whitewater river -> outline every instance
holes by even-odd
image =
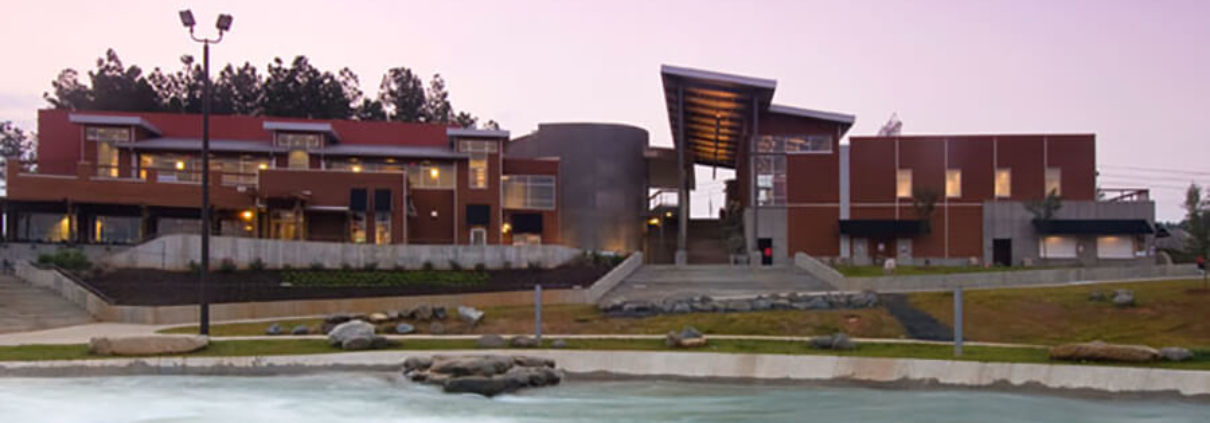
[[[491,399],[467,395],[446,395],[431,387],[419,386],[392,376],[360,373],[344,373],[285,377],[174,377],[157,376],[80,378],[0,378],[0,422],[288,422],[292,423],[387,422],[858,422],[978,422],[982,423],[1035,422],[1149,422],[1210,422],[1210,403],[1167,400],[1093,400],[973,391],[905,390],[777,385],[750,385],[646,381],[578,382]]]

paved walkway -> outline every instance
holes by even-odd
[[[50,291],[27,284],[12,276],[4,275],[0,277],[0,334],[44,329],[77,325],[92,322],[92,318],[87,312]]]
[[[721,265],[696,265],[684,266],[662,265],[644,265],[605,296],[602,301],[609,301],[619,298],[634,300],[638,299],[656,301],[668,298],[698,295],[706,295],[717,298],[754,296],[761,294],[825,291],[836,290],[833,286],[793,266],[756,267]]]

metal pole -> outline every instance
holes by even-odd
[[[963,291],[960,286],[955,288],[954,293],[954,332],[953,336],[954,340],[954,354],[956,358],[962,356],[963,332],[962,321],[963,323]]]
[[[535,286],[535,338],[538,344],[540,345],[542,338],[542,288],[540,284]]]
[[[207,288],[207,281],[209,269],[209,250],[211,225],[210,220],[209,181],[209,117],[211,106],[209,67],[209,42],[203,42],[203,64],[204,74],[203,95],[202,164],[201,189],[202,193],[201,216],[202,223],[201,244],[200,297],[199,305],[200,313],[199,334],[204,335],[209,335],[209,304]]]
[[[677,248],[673,262],[678,265],[687,264],[687,229],[689,221],[689,211],[688,204],[689,198],[685,155],[688,147],[686,138],[684,100],[684,87],[682,82],[678,87],[677,120],[677,133],[676,140],[678,157],[678,229]]]

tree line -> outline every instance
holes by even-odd
[[[435,73],[426,85],[409,67],[390,68],[381,79],[378,96],[369,98],[361,90],[358,76],[347,67],[334,72],[320,69],[312,65],[307,57],[300,55],[288,63],[277,57],[268,64],[263,74],[249,62],[237,67],[228,63],[212,81],[212,114],[253,115],[322,119],[344,119],[452,124],[477,128],[478,118],[467,111],[456,111],[450,102],[445,80]],[[147,112],[201,113],[204,78],[202,65],[189,55],[181,56],[181,68],[172,73],[156,68],[148,74],[136,65],[126,66],[114,50],[110,48],[103,57],[97,59],[96,68],[87,73],[88,84],[81,83],[81,74],[73,68],[63,69],[52,82],[52,90],[42,96],[52,107],[61,109]],[[484,126],[493,129],[499,128],[495,121],[487,121]]]

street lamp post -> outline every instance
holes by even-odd
[[[195,41],[203,44],[203,69],[204,73],[203,90],[202,146],[201,205],[201,260],[199,280],[199,334],[204,335],[209,335],[209,302],[207,288],[207,281],[209,269],[209,246],[211,227],[211,209],[209,199],[209,117],[211,106],[211,84],[209,70],[209,45],[221,42],[224,33],[229,30],[233,19],[231,15],[225,14],[220,14],[216,22],[218,37],[214,39],[200,38],[194,35],[195,20],[190,10],[184,10],[179,13],[181,23],[189,29],[190,37]]]

